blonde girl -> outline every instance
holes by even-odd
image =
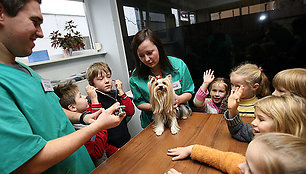
[[[288,93],[293,93],[297,95],[299,95],[305,98],[306,98],[306,69],[304,68],[292,68],[294,69],[289,69],[278,72],[274,77],[272,83],[275,90],[272,95],[277,95],[277,96]]]
[[[193,101],[195,106],[202,109],[204,113],[217,114],[219,113],[220,107],[222,102],[228,95],[230,90],[230,86],[228,80],[224,78],[215,78],[213,73],[215,72],[210,69],[204,72],[203,78],[203,82],[201,86],[198,90],[195,96]],[[207,98],[208,94],[210,94],[210,98]],[[208,92],[208,88],[209,86],[209,90]]]
[[[229,130],[233,138],[245,142],[249,142],[253,139],[254,135],[256,135],[268,132],[280,132],[287,133],[301,137],[306,139],[306,99],[302,97],[292,94],[287,94],[280,96],[274,96],[270,95],[259,100],[254,104],[256,119],[250,124],[244,124],[240,117],[240,113],[237,112],[238,102],[243,92],[244,88],[242,87],[235,90],[235,92],[230,95],[228,101],[228,105],[229,109],[225,112],[224,116],[226,120]]]
[[[254,109],[253,105],[258,99],[259,96],[260,98],[265,96],[270,95],[269,82],[269,81],[267,77],[263,71],[261,67],[260,69],[257,65],[253,64],[245,63],[247,64],[242,64],[237,67],[233,69],[230,75],[230,78],[232,89],[233,90],[242,86],[245,88],[243,93],[241,96],[240,100],[239,107],[237,108],[241,115],[242,116],[249,116],[254,117]]]
[[[245,157],[240,154],[231,152],[223,152],[215,149],[200,145],[193,145],[185,147],[180,147],[168,150],[168,155],[173,156],[172,160],[176,160],[183,159],[191,155],[191,159],[206,163],[211,166],[230,174],[250,174],[248,173],[257,174],[302,174],[306,173],[306,167],[305,163],[306,159],[306,139],[283,133],[266,133],[255,138],[248,146]],[[166,174],[181,174],[174,169],[170,169]]]

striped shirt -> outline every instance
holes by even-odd
[[[249,99],[241,99],[239,104],[238,109],[240,116],[242,116],[255,117],[254,112],[254,104],[258,99],[255,95],[253,98]]]

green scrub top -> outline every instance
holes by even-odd
[[[190,73],[186,64],[181,59],[169,56],[168,57],[170,61],[170,62],[174,69],[174,71],[170,72],[170,71],[163,75],[163,78],[168,75],[171,74],[172,78],[172,83],[179,83],[182,87],[174,91],[178,95],[180,95],[184,93],[189,93],[193,94],[194,92],[194,84]],[[133,76],[133,74],[130,78],[130,87],[133,94],[133,101],[135,104],[137,106],[144,103],[150,103],[150,99],[148,87],[147,83],[148,83],[149,79],[148,77],[144,79],[138,76]],[[152,112],[146,111],[141,111],[140,120],[141,118],[141,124],[142,128],[146,127],[153,121],[152,116]],[[150,74],[154,76],[153,72]]]
[[[75,131],[68,118],[63,111],[59,103],[59,99],[54,92],[45,92],[41,83],[41,77],[26,65],[19,63],[29,70],[32,76],[21,71],[6,65],[0,64],[0,130],[0,162],[1,160],[0,171],[4,173],[10,173],[19,167],[30,159],[42,149],[46,145],[47,141],[62,137]],[[44,172],[45,173],[62,173],[87,174],[94,170],[94,165],[85,147],[83,146],[69,157]]]

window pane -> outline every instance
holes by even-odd
[[[305,66],[306,49],[303,40],[305,35],[306,13],[306,5],[305,0],[284,0],[280,1],[262,0],[255,0],[241,1],[236,0],[226,1],[212,0],[206,1],[192,0],[117,0],[118,9],[122,9],[121,5],[139,9],[140,13],[141,27],[151,28],[162,40],[167,54],[173,56],[183,59],[187,65],[193,78],[196,88],[200,86],[203,80],[202,73],[207,69],[214,69],[215,76],[224,77],[228,77],[231,69],[242,62],[246,61],[257,64],[266,69],[265,73],[271,80],[277,72],[284,69]],[[124,41],[127,60],[130,73],[134,68],[131,47],[132,35],[126,36],[126,31],[122,32]],[[152,13],[158,14],[165,17],[156,19]],[[125,24],[123,15],[119,13],[121,23]],[[127,27],[122,27],[123,31]],[[192,14],[196,14],[194,18]],[[148,14],[148,18],[144,17]]]
[[[42,29],[44,34],[44,38],[35,40],[35,45],[33,51],[48,50],[49,55],[63,54],[62,48],[54,49],[51,45],[51,41],[49,38],[51,32],[59,30],[59,32],[63,35],[67,33],[64,29],[66,21],[73,20],[74,24],[77,25],[76,30],[80,32],[83,38],[83,42],[85,43],[85,49],[92,49],[92,47],[90,35],[87,21],[84,10],[84,6],[83,2],[70,1],[62,0],[43,0],[41,5],[42,15],[43,13],[44,22],[42,25]]]
[[[139,10],[133,7],[129,7],[125,6],[123,8],[124,12],[125,20],[127,28],[128,34],[128,36],[134,35],[138,32],[140,27],[138,23],[140,22],[139,15]]]
[[[84,8],[83,6],[83,2],[70,1],[64,0],[43,0],[41,5],[41,9],[42,13],[60,14],[73,15],[80,15],[85,16]],[[67,8],[68,7],[70,8]]]

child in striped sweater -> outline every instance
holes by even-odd
[[[268,95],[270,95],[269,82],[268,78],[267,77],[263,71],[263,69],[254,64],[253,64],[245,63],[247,64],[242,64],[235,68],[233,70],[230,75],[230,78],[232,91],[235,91],[235,89],[239,88],[244,85],[244,90],[241,96],[238,108],[237,108],[239,112],[240,116],[247,116],[254,117],[254,103],[258,100],[258,96],[259,98],[264,97]]]

